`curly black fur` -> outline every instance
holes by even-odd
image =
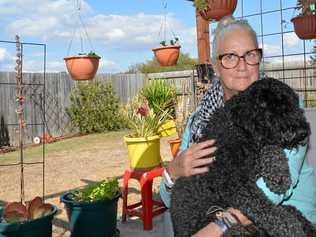
[[[237,225],[227,231],[224,236],[262,236],[285,237],[309,237],[316,236],[316,231],[308,220],[302,216],[300,212],[293,207],[273,204],[257,186],[255,181],[261,176],[271,190],[276,193],[282,194],[289,188],[291,181],[287,159],[283,150],[307,144],[310,133],[310,127],[305,118],[303,110],[299,108],[299,100],[297,94],[286,84],[274,79],[268,78],[254,83],[245,91],[227,101],[224,107],[216,111],[209,122],[202,140],[213,138],[217,140],[216,162],[210,168],[210,172],[201,175],[179,178],[173,188],[171,202],[171,213],[175,236],[191,236],[216,217],[206,215],[208,208],[214,205],[220,206],[224,208],[233,207],[242,211],[254,224],[246,227]]]

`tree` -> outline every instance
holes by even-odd
[[[176,66],[165,67],[161,67],[157,61],[153,56],[153,60],[149,60],[145,63],[136,64],[129,66],[127,73],[133,73],[137,72],[146,73],[153,73],[160,72],[173,71],[190,70],[194,68],[194,65],[198,64],[197,63],[197,59],[192,58],[188,55],[190,54],[185,54],[180,52],[179,58]]]

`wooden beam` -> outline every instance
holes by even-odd
[[[198,55],[199,63],[202,64],[209,64],[210,62],[210,42],[209,25],[209,21],[205,20],[196,10],[196,23],[197,41]]]

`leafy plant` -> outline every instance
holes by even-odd
[[[73,195],[74,200],[79,201],[88,201],[90,202],[102,200],[112,200],[119,195],[120,195],[120,189],[118,181],[116,178],[106,178],[106,179],[95,184],[91,184],[84,188],[77,191],[73,193],[74,197]]]
[[[170,40],[168,45],[167,41],[164,40],[160,42],[161,45],[165,47],[169,45],[175,46],[173,45],[179,45],[179,39],[180,38],[176,37],[175,38]]]
[[[101,57],[93,51],[88,52],[90,53],[80,53],[77,55],[84,55],[96,57]]]
[[[133,130],[132,134],[129,135],[132,137],[147,137],[157,135],[159,134],[159,129],[164,122],[170,117],[168,109],[159,113],[154,113],[153,109],[149,107],[148,100],[144,97],[140,95],[136,95],[126,106],[126,113],[125,115],[130,126]]]
[[[170,115],[174,118],[175,118],[175,107],[177,95],[176,93],[176,89],[166,82],[165,80],[161,79],[154,79],[148,84],[144,86],[140,92],[141,95],[147,99],[149,107],[152,108],[155,114],[160,114],[165,111],[168,111]]]
[[[38,197],[35,197],[34,199],[30,201],[25,203],[25,205],[20,202],[11,202],[6,204],[3,211],[3,222],[8,223],[13,223],[18,222],[35,219],[45,216],[51,213],[54,207],[50,204],[44,204],[42,198]]]
[[[94,83],[80,83],[71,91],[70,100],[70,106],[66,108],[66,111],[70,117],[73,124],[78,127],[81,133],[86,133],[101,132],[117,130],[126,127],[126,121],[122,118],[120,108],[119,99],[113,93],[111,84],[98,81]]]
[[[314,0],[298,0],[297,3],[296,9],[299,10],[301,10],[301,14],[299,15],[310,15],[315,14],[316,8],[315,10],[316,6],[316,1]]]
[[[206,11],[208,8],[208,1],[213,1],[211,0],[194,0],[193,6],[194,5],[198,11]]]

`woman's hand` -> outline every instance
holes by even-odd
[[[185,177],[198,174],[204,173],[208,171],[207,165],[211,164],[215,159],[213,155],[217,148],[215,146],[215,140],[208,140],[203,142],[196,144],[191,145],[191,146],[181,153],[170,162],[166,168],[168,173],[172,179],[176,179],[176,178],[185,176]]]
[[[242,214],[240,210],[232,208],[228,208],[227,211],[231,213],[232,215],[236,216],[241,224],[245,226],[248,225],[252,224],[252,223],[246,216]]]
[[[200,230],[194,235],[191,237],[221,237],[223,234],[223,230],[218,226],[212,222]],[[227,211],[231,213],[233,215],[237,217],[239,222],[244,226],[252,224],[252,222],[237,209],[232,208],[228,208]]]

